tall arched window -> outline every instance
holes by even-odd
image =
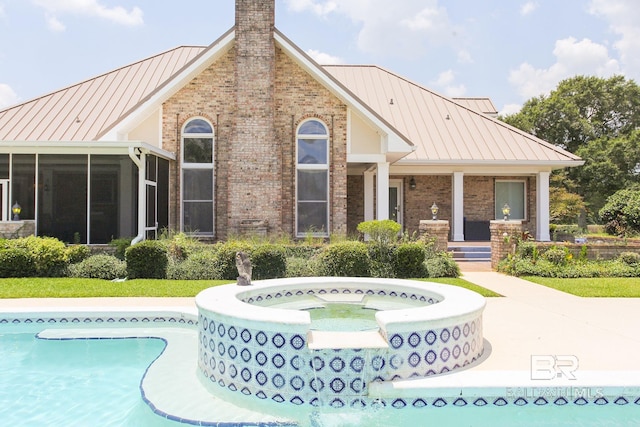
[[[202,118],[195,118],[188,121],[184,126],[182,132],[182,230],[189,233],[200,235],[213,236],[214,232],[214,177],[213,173],[214,157],[214,137],[213,126],[206,120]]]
[[[308,234],[323,236],[329,236],[329,226],[328,222],[329,214],[329,136],[327,128],[322,122],[316,119],[310,119],[302,123],[297,129],[297,147],[296,214],[296,235],[301,236]]]

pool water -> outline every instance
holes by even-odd
[[[141,398],[140,382],[147,368],[163,351],[166,342],[159,339],[61,340],[38,340],[33,333],[0,333],[0,424],[10,426],[86,426],[90,425],[113,426],[175,426],[179,424],[168,421],[153,413]]]
[[[362,304],[348,303],[326,303],[324,307],[313,308],[306,310],[310,313],[311,321],[310,329],[314,330],[337,331],[353,331],[378,330],[378,324],[374,316],[377,310],[364,307]]]

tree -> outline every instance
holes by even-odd
[[[551,176],[549,193],[550,211],[550,220],[552,223],[567,224],[572,224],[578,222],[579,215],[584,211],[586,207],[584,202],[582,196],[573,192],[575,186],[573,182],[566,177],[566,171],[561,171]]]
[[[519,113],[502,118],[505,122],[578,155],[586,161],[584,166],[570,169],[562,173],[568,182],[575,182],[575,189],[561,186],[562,180],[551,183],[551,195],[565,199],[571,192],[583,197],[586,207],[596,214],[609,196],[621,189],[640,181],[640,128],[640,88],[633,80],[626,80],[622,75],[605,79],[597,77],[576,76],[559,83],[558,87],[547,96],[541,95],[526,102]],[[565,215],[557,211],[559,216]],[[559,210],[565,209],[558,205]]]

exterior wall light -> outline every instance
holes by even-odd
[[[509,203],[505,203],[502,209],[502,212],[504,216],[504,221],[506,221],[509,219],[510,211],[510,206],[507,204]]]
[[[19,216],[21,212],[21,207],[16,201],[12,207],[13,219],[14,221],[18,221],[20,220]]]
[[[410,181],[409,182],[409,187],[411,190],[415,190],[416,188],[416,181],[414,177],[411,177]]]
[[[439,211],[439,208],[435,202],[434,202],[430,209],[432,214],[432,220],[437,220],[437,216]]]

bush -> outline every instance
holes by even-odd
[[[36,277],[55,277],[64,276],[66,265],[65,255],[66,251],[65,243],[55,238],[49,237],[42,237],[31,236],[23,238],[15,239],[10,241],[10,246],[22,247],[30,252]]]
[[[288,257],[286,260],[286,277],[312,277],[320,275],[319,272],[320,267],[317,257],[310,258],[292,257]]]
[[[571,254],[569,252],[566,248],[561,248],[553,246],[546,250],[543,254],[543,258],[547,260],[556,265],[565,265],[570,258],[571,258]]]
[[[621,189],[608,198],[606,203],[599,212],[600,218],[604,225],[606,232],[613,235],[625,236],[634,235],[640,233],[640,190],[626,189]]]
[[[65,258],[68,264],[75,264],[80,262],[86,259],[91,255],[91,251],[87,246],[83,245],[71,245],[66,247],[65,254]]]
[[[390,220],[370,220],[358,224],[357,229],[360,232],[367,235],[374,242],[381,244],[388,244],[397,240],[401,227],[400,223]]]
[[[236,265],[236,254],[238,251],[242,251],[250,255],[251,251],[251,247],[247,242],[239,241],[228,241],[216,245],[216,267],[220,273],[221,279],[228,280],[236,280],[238,276],[238,273]]]
[[[518,246],[517,250],[519,255],[523,258],[535,261],[539,258],[539,252],[536,243],[532,242],[521,242]]]
[[[250,257],[252,265],[252,279],[259,280],[285,277],[287,271],[286,258],[284,249],[280,246],[269,244],[263,244],[253,250]]]
[[[459,277],[460,271],[458,264],[455,261],[447,252],[442,252],[437,255],[426,259],[424,263],[424,268],[425,268],[427,277],[433,278],[440,277]]]
[[[131,246],[132,238],[117,238],[119,239],[114,239],[109,242],[109,246],[115,247],[115,255],[118,259],[125,260],[125,255],[126,249]]]
[[[147,240],[128,247],[125,252],[125,256],[127,267],[127,274],[130,279],[139,278],[154,278],[161,279],[166,277],[166,273],[168,262],[168,258],[166,248],[160,241],[151,240]]]
[[[4,278],[13,277],[32,277],[36,275],[35,265],[33,262],[32,255],[26,247],[13,246],[11,247],[6,247],[0,250],[0,277]]]
[[[346,241],[332,244],[325,247],[319,256],[320,265],[319,270],[319,274],[323,276],[348,276],[365,277],[369,276],[370,268],[370,264],[367,245],[361,242],[355,241]]]
[[[194,253],[184,260],[179,262],[175,260],[169,263],[167,270],[167,278],[177,280],[219,280],[222,276],[219,268],[219,264],[215,250],[203,250]]]
[[[70,265],[68,269],[69,277],[86,278],[92,278],[110,280],[127,277],[127,268],[125,262],[112,255],[102,254],[99,254],[91,256],[78,263]]]
[[[623,252],[619,255],[618,259],[625,264],[632,266],[637,266],[640,262],[640,254],[635,252]]]
[[[398,278],[417,278],[424,277],[425,273],[425,268],[424,264],[425,258],[425,248],[423,244],[419,242],[413,242],[411,243],[405,243],[398,245],[395,251],[393,261],[393,268],[394,276]]]
[[[369,267],[369,274],[371,277],[384,278],[394,278],[394,270],[395,246],[388,244],[377,244],[371,242],[367,244],[369,258],[370,262]]]
[[[169,236],[162,240],[167,246],[168,255],[174,260],[179,261],[185,260],[192,254],[204,248],[206,246],[197,239],[184,233],[178,233]]]

